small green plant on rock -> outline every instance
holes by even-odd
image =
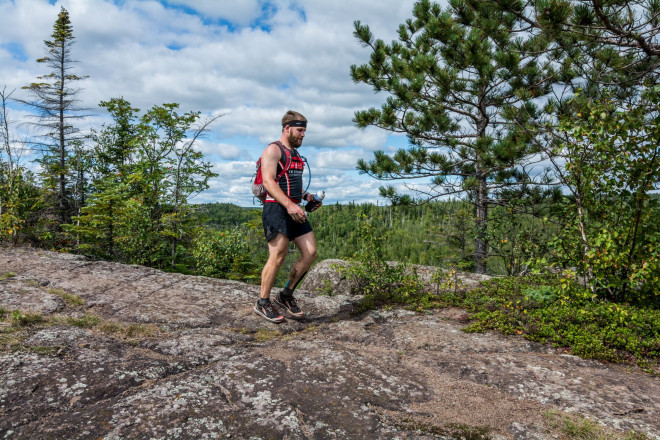
[[[604,427],[582,416],[564,414],[554,410],[544,414],[546,425],[552,432],[556,438],[571,440],[647,440],[647,435],[633,431],[626,433],[618,433]]]
[[[39,313],[26,312],[24,313],[18,310],[12,311],[11,319],[12,325],[16,327],[24,327],[31,326],[43,323],[47,320]]]
[[[110,322],[101,322],[95,327],[101,332],[109,336],[131,342],[137,342],[143,339],[146,339],[157,336],[162,331],[157,327],[152,325],[140,324],[125,324]]]
[[[61,289],[48,289],[48,293],[59,297],[63,300],[69,305],[74,306],[83,306],[85,303],[84,299],[76,295],[68,293]]]
[[[378,234],[370,219],[365,214],[359,214],[360,220],[356,236],[361,245],[360,250],[350,261],[349,265],[338,267],[339,272],[355,282],[355,293],[365,296],[359,310],[362,311],[394,304],[408,305],[409,307],[421,309],[429,307],[433,298],[425,289],[415,270],[411,270],[404,264],[388,263],[384,258],[384,253],[386,237]]]
[[[320,295],[331,296],[333,295],[333,287],[331,281],[327,279],[323,279],[325,280],[322,280],[322,287],[318,289],[317,289]]]
[[[282,333],[276,330],[259,329],[255,334],[254,337],[256,342],[266,342],[279,337],[282,336]]]
[[[5,272],[7,273],[0,274],[0,281],[5,281],[12,278],[16,276],[16,274],[11,272]]]
[[[67,318],[67,323],[70,325],[82,328],[92,328],[96,326],[99,322],[99,318],[93,315],[85,314],[84,316],[75,318],[71,317]]]
[[[464,288],[464,283],[459,279],[457,269],[453,268],[449,270],[445,270],[439,269],[433,273],[431,280],[436,287],[436,294],[438,295],[442,292],[452,292],[456,293],[460,289]]]

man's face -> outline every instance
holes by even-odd
[[[306,128],[302,127],[286,127],[289,131],[288,138],[289,145],[293,148],[297,148],[301,146],[303,139],[305,135]]]

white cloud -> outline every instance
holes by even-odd
[[[241,149],[237,146],[232,144],[222,143],[215,143],[209,142],[205,140],[197,140],[197,150],[204,154],[206,156],[218,156],[224,159],[230,160],[237,159],[241,157],[242,153]]]
[[[315,159],[314,164],[322,169],[327,169],[331,170],[335,169],[346,170],[354,170],[357,160],[364,154],[360,154],[354,150],[348,150],[336,151],[324,151],[318,154]]]
[[[86,122],[99,125],[105,114],[97,105],[102,100],[121,96],[143,111],[165,102],[179,102],[181,112],[198,110],[208,114],[227,113],[212,126],[212,132],[199,146],[226,176],[248,179],[265,144],[280,137],[280,118],[287,109],[295,109],[306,115],[310,122],[305,143],[312,166],[325,176],[343,176],[334,184],[343,201],[352,200],[352,192],[364,192],[376,199],[379,182],[359,176],[353,171],[358,158],[369,158],[372,151],[388,147],[388,132],[373,128],[358,130],[351,121],[355,111],[381,105],[386,94],[376,94],[367,86],[354,84],[349,75],[349,65],[366,63],[370,54],[352,35],[354,21],[359,20],[370,26],[376,37],[389,41],[395,38],[398,25],[410,17],[414,0],[354,0],[348,9],[345,3],[322,0],[249,0],[234,2],[207,0],[125,0],[118,2],[107,0],[61,0],[52,5],[45,0],[0,1],[0,86],[18,90],[48,71],[36,59],[44,55],[44,40],[49,39],[61,5],[69,11],[76,39],[72,49],[75,73],[90,77],[79,83],[81,106],[96,109],[98,116]],[[235,185],[224,180],[208,192],[215,197],[232,197],[231,191],[244,189],[248,197],[247,185]]]

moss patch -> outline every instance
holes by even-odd
[[[5,272],[7,273],[0,274],[0,281],[5,281],[12,278],[16,276],[16,274],[11,272]]]

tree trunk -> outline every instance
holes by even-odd
[[[63,224],[68,222],[67,204],[65,195],[66,185],[66,177],[63,170],[65,170],[66,162],[65,123],[64,87],[65,79],[65,50],[63,45],[60,60],[60,74],[59,97],[59,163],[60,167],[59,182],[59,202],[61,222]]]
[[[486,274],[487,243],[486,236],[486,231],[488,216],[487,194],[486,181],[485,176],[479,176],[479,186],[476,192],[475,202],[476,212],[476,225],[475,248],[474,254],[475,266],[475,272],[479,274]]]

